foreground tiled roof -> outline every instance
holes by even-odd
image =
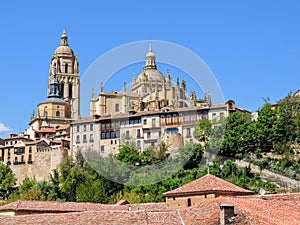
[[[196,180],[176,189],[172,191],[167,192],[164,194],[166,197],[173,196],[183,196],[195,194],[211,193],[220,192],[225,192],[233,194],[237,194],[241,195],[252,194],[253,192],[242,188],[235,185],[222,179],[210,174],[208,174]]]
[[[231,196],[205,199],[197,205],[178,211],[167,211],[164,203],[133,204],[123,205],[107,205],[91,203],[81,203],[63,202],[65,203],[49,202],[19,201],[2,206],[0,210],[7,209],[29,210],[40,206],[40,210],[45,212],[58,211],[55,213],[49,214],[46,213],[42,215],[38,214],[11,216],[0,216],[0,224],[102,224],[127,225],[131,224],[142,225],[146,224],[157,225],[161,224],[172,225],[186,224],[187,225],[215,225],[220,223],[220,205],[227,204],[233,205],[235,209],[235,218],[232,224],[241,225],[296,225],[300,224],[300,192],[293,194],[289,194],[261,196]],[[62,213],[69,210],[69,213]],[[49,206],[48,210],[44,208]]]
[[[259,225],[296,225],[300,224],[300,193],[295,194],[266,196],[263,197],[259,196],[239,196],[221,197],[210,199],[206,199],[200,204],[180,211],[181,214],[186,224],[211,225],[219,224],[220,204],[230,204],[234,206],[236,215],[234,224],[246,225],[250,224]]]
[[[179,215],[176,211],[155,212],[139,211],[106,211],[91,211],[72,213],[50,214],[45,214],[41,215],[37,214],[16,216],[2,216],[0,222],[2,224],[89,224],[122,225],[148,225],[146,224],[157,225],[161,224],[168,225],[182,225]]]
[[[78,212],[96,210],[110,210],[117,209],[120,210],[129,208],[125,206],[108,205],[104,204],[92,203],[86,203],[68,202],[64,202],[44,201],[18,201],[4,205],[0,207],[0,211],[25,211],[46,212]]]
[[[150,203],[138,204],[114,205],[94,203],[90,203],[66,202],[44,201],[23,201],[19,200],[19,201],[14,202],[1,206],[0,207],[0,211],[28,211],[40,213],[61,212],[79,212],[86,211],[109,210],[117,210],[138,211],[142,210],[151,211],[165,211],[166,207],[165,203]]]

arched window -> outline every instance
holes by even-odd
[[[72,88],[73,88],[72,84],[69,84],[68,89],[69,94],[68,92],[69,96],[69,98],[72,98],[72,92],[73,94]]]
[[[46,117],[48,116],[48,112],[46,110],[44,113],[45,118]]]
[[[191,198],[188,198],[187,201],[187,207],[190,207],[192,205],[191,202]]]
[[[60,117],[60,112],[58,111],[56,111],[56,117]]]
[[[119,103],[115,104],[115,112],[119,112],[119,104],[117,104]]]
[[[60,93],[61,97],[64,97],[64,84],[62,83],[60,83]]]
[[[65,63],[65,73],[68,73],[68,63]]]

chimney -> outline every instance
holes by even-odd
[[[234,210],[234,206],[232,205],[227,204],[224,204],[220,205],[220,225],[226,225],[231,224],[234,220],[234,215],[235,217]]]

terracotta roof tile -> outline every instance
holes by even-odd
[[[172,191],[167,192],[163,195],[168,196],[184,196],[192,194],[208,193],[221,192],[226,192],[234,194],[252,194],[253,192],[242,188],[235,185],[222,179],[210,174],[208,174],[204,176],[183,186],[176,189]]]
[[[222,204],[230,204],[234,206],[236,215],[234,224],[249,225],[247,224],[264,225],[296,225],[300,224],[300,193],[295,194],[290,194],[282,196],[281,195],[267,196],[239,196],[221,197],[205,200],[198,205],[180,211],[181,214],[186,224],[191,224],[208,225],[219,224],[220,206]]]
[[[22,200],[4,205],[0,207],[0,211],[6,211],[10,210],[19,211],[25,211],[46,212],[77,212],[95,210],[127,210],[128,206],[121,207],[123,206],[110,205],[94,203],[84,203],[70,202],[38,201],[20,201]]]
[[[235,208],[235,219],[233,224],[244,225],[248,225],[252,224],[259,225],[298,225],[300,221],[300,192],[293,194],[272,195],[262,196],[231,196],[206,199],[199,204],[179,211],[166,211],[164,203],[131,204],[127,205],[108,205],[92,203],[54,202],[17,201],[0,207],[0,211],[7,210],[30,210],[34,209],[46,212],[56,211],[56,213],[39,215],[37,214],[13,216],[1,216],[0,224],[120,224],[125,225],[134,224],[138,225],[147,224],[157,225],[160,224],[175,225],[183,224],[181,220],[186,224],[212,225],[219,224],[220,209],[220,205],[225,204],[232,204]],[[62,213],[70,210],[71,213]]]
[[[65,130],[69,128],[71,126],[69,125],[62,125],[57,128],[56,127],[57,132],[59,130]]]

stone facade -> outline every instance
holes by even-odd
[[[195,91],[191,91],[190,96],[187,95],[187,85],[185,81],[178,78],[173,86],[172,75],[168,69],[164,76],[158,69],[156,63],[156,57],[150,44],[149,50],[145,58],[145,65],[139,75],[132,78],[132,87],[129,91],[125,82],[122,92],[105,93],[103,83],[101,83],[100,92],[98,96],[94,96],[96,91],[92,90],[92,97],[90,101],[90,117],[86,117],[73,122],[71,125],[71,140],[74,153],[79,150],[84,151],[90,149],[98,151],[105,156],[111,153],[116,154],[121,146],[127,145],[133,142],[140,151],[142,151],[150,146],[154,147],[159,146],[162,141],[166,142],[170,150],[175,151],[181,146],[191,142],[197,141],[193,135],[197,121],[203,119],[208,119],[216,122],[227,116],[232,112],[239,111],[243,112],[235,106],[235,102],[231,100],[223,104],[212,104],[209,92],[206,93],[203,99],[198,99]],[[87,130],[83,131],[82,127],[87,126],[91,123],[100,128],[92,130],[93,136],[100,139],[91,143],[85,138],[92,134]]]
[[[59,142],[54,142],[47,139],[33,140],[28,137],[27,135],[12,135],[9,137],[4,139],[4,145],[0,147],[0,151],[1,155],[0,160],[5,164],[9,165],[16,176],[18,185],[26,178],[34,179],[37,181],[41,181],[48,180],[50,174],[54,169],[58,168],[59,164],[70,154],[69,147],[68,148],[69,142],[62,140]]]

